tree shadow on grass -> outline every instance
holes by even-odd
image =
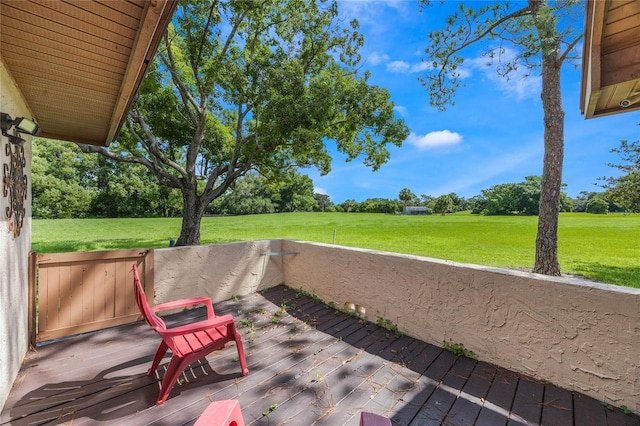
[[[83,241],[71,240],[51,242],[33,242],[32,249],[38,253],[60,253],[84,251],[109,250],[132,249],[153,247],[156,248],[164,248],[169,247],[170,243],[168,238],[165,240],[115,239],[106,239],[89,241]]]
[[[576,263],[573,273],[587,279],[594,280],[599,282],[635,288],[640,288],[640,259],[637,266],[618,266],[594,262],[588,262]]]

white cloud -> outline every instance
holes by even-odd
[[[314,193],[325,195],[328,195],[327,190],[321,187],[314,187]]]
[[[472,70],[471,68],[462,66],[457,69],[456,70],[457,78],[462,79],[466,79],[472,76]]]
[[[419,72],[432,68],[431,66],[432,65],[427,62],[423,61],[424,62],[417,63],[412,65],[411,68],[411,72]]]
[[[411,64],[405,61],[400,60],[387,63],[386,69],[391,72],[402,73],[417,73],[431,68],[431,64],[427,62],[422,61],[417,63]]]
[[[368,56],[366,60],[367,63],[373,65],[377,65],[381,63],[386,62],[389,60],[389,56],[385,54],[381,54],[377,52],[374,52]]]
[[[404,106],[400,106],[396,105],[394,108],[394,110],[398,112],[402,117],[407,116],[407,108]]]
[[[411,67],[410,64],[404,61],[393,61],[389,63],[388,63],[386,67],[388,71],[395,72],[403,73],[409,71]]]
[[[415,146],[420,150],[425,150],[456,145],[462,142],[463,138],[459,133],[449,131],[445,129],[446,130],[430,132],[423,136],[421,136],[411,133],[407,141],[411,144]]]
[[[378,1],[373,2],[369,0],[338,0],[338,8],[340,17],[347,22],[355,18],[359,21],[361,28],[368,27],[367,32],[370,34],[384,35],[391,31],[397,31],[393,26],[397,23],[389,19],[389,13],[394,15],[398,14],[411,16],[415,16],[415,6],[411,2],[394,0]]]
[[[515,59],[517,52],[509,48],[503,48],[499,49],[494,49],[494,58],[492,64],[490,58],[483,56],[465,61],[465,65],[458,70],[461,74],[461,78],[469,78],[472,70],[480,70],[499,90],[520,100],[522,99],[538,97],[541,89],[541,76],[537,75],[531,75],[531,71],[526,66],[522,65],[515,69],[509,72],[508,76],[504,77],[498,74],[497,69],[500,63],[507,63]]]
[[[387,7],[402,12],[414,14],[415,10],[414,6],[409,2],[394,0],[387,0],[381,1],[377,0],[373,6],[371,0],[338,0],[338,9],[341,14],[351,17],[357,17],[360,22],[371,23],[380,26],[381,22],[384,23],[385,13]]]

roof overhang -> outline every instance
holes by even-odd
[[[117,136],[126,118],[127,113],[165,30],[173,15],[178,0],[130,0],[124,1],[84,0],[48,1],[36,0],[1,0],[0,5],[0,56],[42,130],[42,137],[95,145],[108,146]]]
[[[624,112],[640,110],[640,0],[587,0],[585,31],[583,50],[581,92],[580,107],[586,119]]]

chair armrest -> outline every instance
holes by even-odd
[[[210,297],[202,296],[187,299],[183,299],[164,303],[156,305],[150,309],[155,314],[160,311],[181,308],[198,305],[205,305],[207,308],[208,318],[214,318],[215,316]]]
[[[208,330],[214,328],[221,326],[225,326],[229,324],[234,324],[234,318],[230,313],[222,316],[209,319],[190,324],[185,325],[163,330],[157,330],[162,337],[171,337]]]

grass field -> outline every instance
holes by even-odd
[[[213,244],[237,241],[284,238],[327,243],[334,243],[338,245],[366,248],[425,256],[462,262],[524,270],[530,270],[534,264],[537,217],[480,216],[463,213],[441,216],[408,216],[373,214],[317,213],[282,214],[203,218],[201,230],[201,244]],[[640,288],[640,215],[592,215],[581,213],[568,213],[560,215],[559,242],[559,255],[563,273],[581,275],[603,282]],[[33,220],[32,250],[42,253],[152,247],[159,248],[168,247],[170,239],[178,239],[182,219],[149,218],[145,219],[85,219]]]

